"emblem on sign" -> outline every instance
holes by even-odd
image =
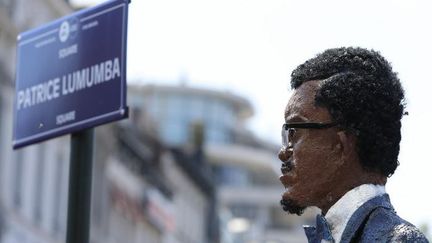
[[[68,37],[69,37],[70,27],[69,23],[68,21],[64,21],[61,25],[60,27],[59,34],[59,38],[61,42],[63,42],[67,41]]]

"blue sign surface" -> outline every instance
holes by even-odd
[[[83,10],[57,20],[38,28],[23,33],[18,36],[17,51],[17,63],[15,109],[13,144],[14,149],[62,135],[92,127],[127,117],[128,113],[126,102],[126,47],[128,0],[112,0],[95,7]]]

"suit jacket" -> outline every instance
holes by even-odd
[[[371,199],[358,208],[353,214],[349,220],[342,234],[341,243],[356,242],[363,242],[367,243],[376,242],[410,242],[427,243],[428,241],[425,237],[415,226],[399,217],[391,205],[388,193]]]

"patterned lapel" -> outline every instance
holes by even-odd
[[[341,238],[341,243],[347,243],[351,242],[360,228],[365,224],[368,217],[372,212],[375,208],[382,207],[387,208],[393,210],[388,194],[383,194],[385,195],[378,196],[371,199],[358,208],[351,217],[348,222],[345,228]]]

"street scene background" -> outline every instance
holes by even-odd
[[[413,223],[429,235],[432,224],[432,197],[430,193],[432,162],[429,155],[432,132],[428,127],[428,121],[432,120],[429,68],[432,53],[430,28],[432,4],[427,1],[341,1],[231,0],[209,1],[187,0],[135,0],[129,5],[128,64],[128,91],[129,119],[96,128],[91,229],[91,242],[142,242],[185,243],[218,242],[226,243],[255,242],[306,242],[301,225],[312,223],[317,210],[309,209],[302,217],[286,215],[278,204],[283,188],[278,180],[280,163],[276,155],[280,145],[280,129],[283,122],[283,111],[290,95],[289,74],[297,65],[327,48],[343,46],[359,46],[377,50],[391,62],[405,89],[408,115],[403,117],[400,165],[385,187],[399,215]],[[64,242],[66,226],[69,159],[69,136],[57,138],[16,151],[12,150],[13,109],[16,54],[16,36],[20,33],[80,9],[104,2],[93,0],[0,0],[0,226],[1,242],[12,243]]]

